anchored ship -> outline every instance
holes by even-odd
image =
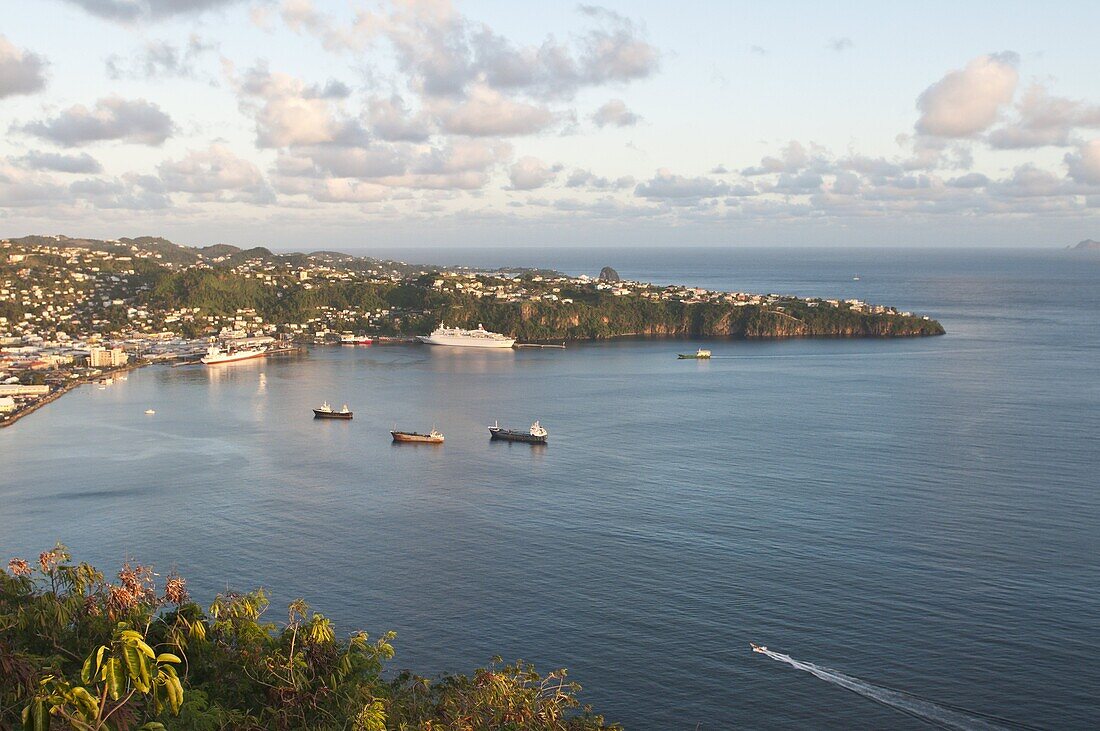
[[[369,336],[349,335],[342,335],[340,341],[341,345],[369,345],[373,343],[373,339]]]
[[[515,339],[502,334],[486,331],[480,323],[477,330],[470,330],[459,328],[449,328],[442,322],[439,327],[429,335],[416,337],[421,342],[434,345],[487,348],[511,348],[515,342]]]
[[[390,432],[394,442],[440,444],[444,442],[444,435],[434,428],[427,434],[421,434],[417,432],[409,432],[399,431],[395,429]]]
[[[493,426],[488,427],[492,440],[499,440],[532,443],[533,444],[547,444],[548,432],[540,425],[539,421],[536,420],[527,432],[501,428],[496,421]]]
[[[268,349],[266,345],[253,347],[236,348],[228,347],[224,349],[217,345],[210,345],[205,356],[200,359],[201,363],[208,365],[214,365],[239,361],[253,358],[262,357],[266,354]]]
[[[335,410],[325,401],[321,407],[313,409],[315,418],[326,419],[353,419],[353,412],[349,410],[346,403],[339,412]]]

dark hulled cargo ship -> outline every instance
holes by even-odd
[[[333,409],[326,400],[320,408],[313,408],[314,419],[336,419],[349,420],[353,418],[353,412],[349,410],[345,403],[342,409],[338,411]]]
[[[548,433],[536,420],[532,425],[529,431],[520,431],[501,428],[498,423],[488,427],[492,440],[498,440],[529,443],[534,444],[547,444]]]

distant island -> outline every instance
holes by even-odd
[[[1100,250],[1100,241],[1089,239],[1084,239],[1074,246],[1066,247],[1074,250]]]

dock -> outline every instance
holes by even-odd
[[[527,343],[515,343],[512,347],[519,348],[529,348],[552,349],[566,349],[566,345],[564,342],[560,344],[549,344]]]

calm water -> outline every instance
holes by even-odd
[[[951,704],[1051,728],[1094,728],[1100,715],[1100,490],[1100,257],[1057,252],[843,251],[568,251],[560,252],[468,251],[444,258],[481,265],[529,264],[593,273],[607,263],[629,277],[753,291],[855,297],[929,313],[944,322],[946,338],[893,341],[710,342],[712,362],[678,362],[673,355],[703,342],[622,341],[553,351],[483,353],[401,346],[315,349],[306,356],[217,368],[147,368],[104,390],[85,386],[0,434],[0,556],[33,554],[62,538],[77,556],[107,565],[131,556],[180,570],[203,599],[221,588],[269,587],[278,605],[302,594],[347,630],[398,631],[396,666],[429,673],[472,668],[495,654],[569,668],[589,703],[634,728],[919,728],[917,721],[748,650],[749,640],[856,677]],[[494,421],[525,428],[536,417],[552,432],[547,448],[491,443],[484,426]],[[387,432],[393,426],[445,431],[443,447],[391,446]],[[308,409],[326,399],[357,411],[352,423],[314,422]],[[424,252],[384,252],[427,261]]]

